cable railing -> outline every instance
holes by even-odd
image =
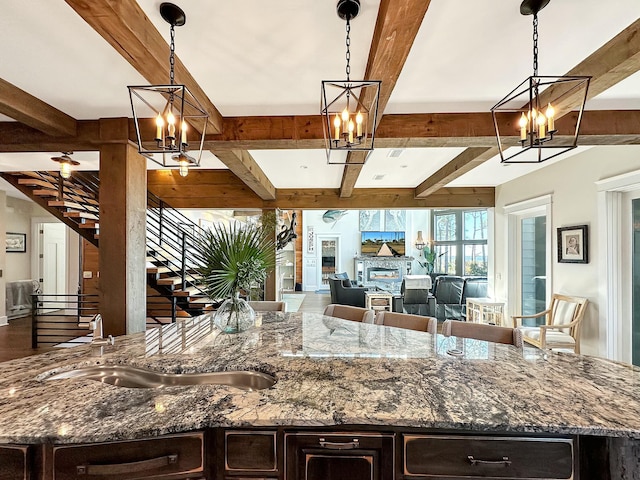
[[[91,341],[91,332],[86,325],[99,311],[99,300],[98,295],[72,294],[32,294],[32,349],[44,346],[53,346],[68,347],[85,344]],[[168,297],[161,295],[148,295],[146,301],[146,329],[173,323],[182,318],[192,318],[192,316],[177,304],[176,297]]]

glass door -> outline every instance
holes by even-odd
[[[325,289],[329,289],[328,277],[338,272],[339,264],[338,252],[339,254],[339,241],[338,237],[323,237],[318,235],[320,262],[321,267],[320,272],[320,288]]]
[[[545,310],[547,304],[546,291],[546,285],[547,273],[546,269],[547,261],[546,215],[540,215],[521,218],[519,228],[520,232],[519,239],[519,272],[520,296],[519,301],[522,315],[530,315]]]
[[[632,270],[631,278],[632,296],[632,316],[632,336],[631,334],[632,343],[631,347],[632,351],[632,363],[637,366],[640,366],[640,198],[636,198],[632,200]]]

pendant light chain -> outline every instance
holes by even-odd
[[[170,68],[170,84],[173,85],[175,84],[174,77],[175,55],[175,28],[173,24],[171,24],[170,33],[170,54],[169,58]]]
[[[534,14],[533,19],[533,63],[534,77],[538,77],[538,19],[537,14]]]
[[[346,60],[346,69],[347,83],[350,79],[350,18],[347,14],[346,23],[346,56],[345,54]]]

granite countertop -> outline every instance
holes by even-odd
[[[547,354],[536,349],[516,347],[341,320],[310,313],[260,313],[261,325],[239,335],[219,334],[209,315],[142,333],[116,338],[116,345],[100,348],[85,346],[63,349],[1,364],[3,372],[0,382],[0,443],[76,443],[131,439],[195,430],[205,427],[383,425],[499,432],[543,432],[565,434],[588,434],[640,438],[640,370],[628,365],[592,357],[562,353]],[[152,369],[159,372],[188,373],[227,370],[256,370],[274,375],[278,382],[271,388],[258,391],[242,391],[231,387],[207,385],[150,389],[123,388],[86,379],[44,380],[54,373],[95,364],[123,364]],[[450,355],[452,349],[462,350],[462,356]]]

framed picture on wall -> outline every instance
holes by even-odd
[[[26,234],[22,233],[14,233],[6,232],[6,252],[15,253],[26,253]]]
[[[382,216],[380,210],[360,210],[359,215],[359,223],[360,231],[377,231],[382,230]]]
[[[588,225],[577,225],[579,226],[561,227],[557,229],[557,241],[558,263],[588,263]]]

